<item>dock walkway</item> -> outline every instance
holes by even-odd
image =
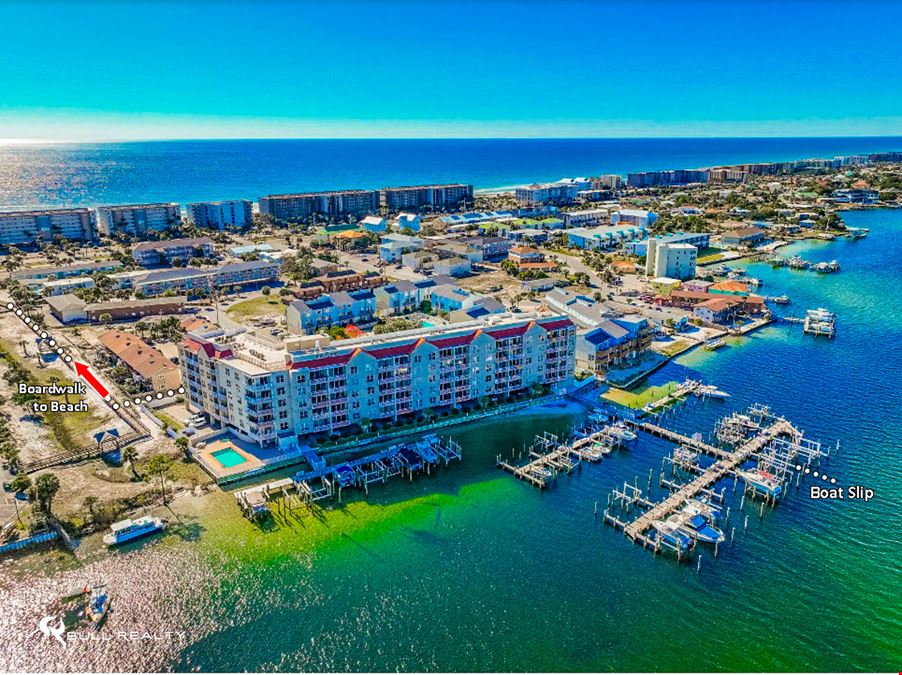
[[[720,458],[699,476],[672,494],[623,528],[626,536],[633,540],[644,539],[644,533],[654,521],[661,520],[680,507],[683,503],[709,487],[735,469],[744,461],[767,445],[772,439],[781,434],[794,434],[795,430],[787,421],[780,419],[743,444],[733,452],[724,450],[657,426],[645,423],[638,425],[642,430],[695,448]]]

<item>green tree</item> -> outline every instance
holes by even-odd
[[[187,460],[191,460],[191,455],[189,449],[189,442],[188,438],[184,436],[181,436],[175,439],[175,445],[182,453]]]
[[[166,479],[171,478],[173,461],[170,456],[162,454],[154,454],[148,461],[146,467],[148,475],[148,480],[155,478],[159,478],[161,495],[164,505],[167,505]]]
[[[32,487],[32,493],[36,508],[42,515],[49,516],[52,512],[52,502],[60,488],[60,482],[57,476],[51,473],[46,473],[39,476],[35,481]]]
[[[127,446],[122,452],[122,459],[128,463],[132,472],[134,479],[141,479],[137,471],[135,463],[138,456],[137,450],[132,446]]]
[[[263,296],[269,296],[271,292],[271,288],[268,286],[264,286],[261,288],[261,292]]]
[[[91,495],[87,495],[82,501],[82,505],[93,523],[97,523],[97,516],[96,509],[98,502],[98,497]]]

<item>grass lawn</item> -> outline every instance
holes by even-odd
[[[634,409],[640,409],[648,403],[658,399],[671,392],[678,386],[678,382],[670,382],[664,385],[643,387],[633,392],[612,387],[602,395],[602,397],[615,403]]]
[[[657,351],[669,357],[680,353],[688,348],[693,342],[686,340],[674,340],[662,348],[658,348]]]
[[[85,445],[94,442],[93,435],[103,424],[107,417],[98,415],[92,410],[85,412],[52,412],[40,413],[51,430],[55,439],[62,448],[69,449],[75,445]],[[5,354],[7,359],[14,360],[25,366],[31,374],[33,384],[48,385],[55,383],[61,386],[71,386],[74,381],[55,368],[37,368],[32,362],[21,359],[6,342],[0,342],[0,348]],[[40,396],[42,402],[56,401],[65,402],[66,396]],[[69,403],[77,403],[82,399],[78,396],[69,395]]]
[[[724,259],[724,253],[717,253],[715,254],[707,255],[703,257],[699,257],[697,260],[697,264],[705,264],[718,261]]]
[[[227,311],[229,317],[238,322],[240,322],[270,317],[277,319],[285,316],[286,310],[286,306],[277,295],[270,295],[241,301],[231,306]]]
[[[176,431],[180,431],[184,428],[183,424],[171,416],[163,412],[159,411],[154,411],[154,415],[170,428]]]

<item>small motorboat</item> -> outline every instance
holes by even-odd
[[[700,515],[707,519],[709,523],[716,524],[719,522],[721,515],[720,509],[712,504],[706,497],[698,497],[697,498],[688,500],[682,509],[682,512],[689,515]]]
[[[710,351],[715,350],[726,345],[726,343],[721,337],[717,337],[706,340],[704,344],[704,349]]]
[[[708,544],[716,544],[724,541],[725,537],[722,531],[710,524],[708,520],[700,514],[691,515],[689,514],[681,513],[672,515],[666,520],[677,526],[686,528],[691,531],[693,537],[698,541]]]
[[[623,442],[630,442],[635,440],[638,438],[637,434],[627,428],[623,422],[618,422],[606,428],[609,434],[609,435]]]
[[[110,605],[110,598],[105,584],[100,584],[92,587],[88,601],[85,607],[85,614],[95,628],[99,629],[107,615]]]
[[[694,544],[694,540],[691,534],[684,529],[681,525],[668,521],[660,520],[652,521],[652,530],[649,534],[649,539],[654,541],[660,538],[660,541],[679,551],[687,551],[693,548]]]
[[[760,469],[741,471],[737,472],[740,477],[757,492],[764,495],[776,498],[782,493],[783,488],[779,480],[775,475]]]

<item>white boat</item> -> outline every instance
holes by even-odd
[[[783,489],[779,479],[774,475],[759,469],[743,471],[737,472],[740,477],[757,492],[772,497],[779,497]]]
[[[653,541],[659,537],[661,541],[676,549],[683,551],[687,551],[693,547],[693,538],[689,532],[680,525],[669,521],[657,520],[652,522],[653,531],[650,537]]]
[[[600,409],[594,409],[588,414],[587,418],[588,422],[592,424],[603,424],[609,421],[609,416],[604,412]]]
[[[681,510],[681,512],[690,515],[700,515],[713,524],[717,524],[721,517],[721,513],[720,509],[712,504],[707,498],[701,497],[688,500]]]
[[[142,516],[135,519],[128,519],[111,524],[111,532],[103,537],[103,542],[110,546],[120,545],[129,541],[146,536],[165,529],[165,522],[159,518],[148,516]]]
[[[608,427],[608,434],[623,442],[630,442],[635,440],[639,437],[635,433],[628,429],[624,423],[620,422]]]
[[[719,389],[713,385],[703,385],[696,390],[696,395],[703,396],[710,398],[722,399],[729,398],[730,394]]]
[[[705,349],[710,351],[715,350],[726,345],[726,342],[720,337],[715,337],[705,341],[704,346]]]
[[[701,514],[693,514],[681,513],[669,516],[666,522],[671,523],[675,526],[689,531],[691,536],[698,541],[709,544],[716,544],[724,541],[725,537],[722,531],[714,526]]]

